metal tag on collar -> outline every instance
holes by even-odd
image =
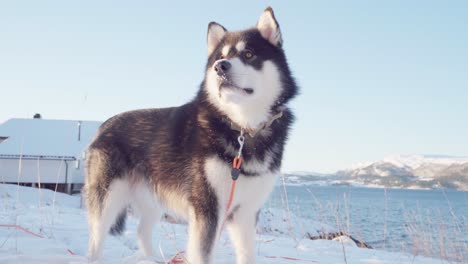
[[[238,155],[236,156],[240,157],[242,156],[242,152],[244,144],[245,139],[244,135],[244,131],[245,130],[241,129],[240,134],[237,140],[238,140],[239,146],[239,148]]]

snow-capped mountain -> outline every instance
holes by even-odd
[[[412,175],[420,177],[436,178],[437,177],[448,176],[443,174],[445,169],[467,165],[468,165],[468,158],[464,157],[437,156],[435,155],[395,155],[393,156],[389,156],[379,161],[363,163],[360,163],[350,168],[343,171],[345,173],[349,176],[354,176],[371,174],[381,176],[383,177],[393,175],[400,175],[405,176]]]
[[[337,173],[347,180],[353,180],[359,183],[385,186],[389,187],[426,188],[443,187],[468,190],[468,158],[464,157],[437,156],[435,155],[396,155],[387,157],[382,160],[369,163],[361,163],[351,168]]]
[[[408,188],[447,188],[463,190],[468,190],[468,157],[455,157],[436,155],[393,155],[378,161],[370,162],[363,162],[355,165],[347,169],[328,175],[322,175],[314,173],[307,174],[303,173],[297,175],[293,173],[286,174],[286,178],[290,178],[290,182],[296,184],[316,181],[319,184],[327,183],[336,184],[351,184],[368,185],[385,187]]]

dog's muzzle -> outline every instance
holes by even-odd
[[[219,60],[221,61],[217,61],[214,66],[214,70],[215,70],[218,76],[222,76],[222,77],[226,76],[227,73],[232,66],[230,62],[226,60]]]
[[[233,82],[230,76],[229,72],[232,67],[232,64],[227,60],[223,59],[216,62],[213,67],[219,78],[219,89],[224,88],[238,89],[248,94],[253,94],[254,90],[251,88],[246,88],[240,87]]]

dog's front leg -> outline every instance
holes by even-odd
[[[251,264],[255,263],[255,247],[256,225],[256,211],[251,208],[242,208],[242,205],[236,213],[233,216],[228,223],[227,227],[230,235],[231,240],[235,248],[236,254],[237,264]]]
[[[187,252],[187,257],[188,263],[193,264],[208,264],[212,263],[212,253],[215,242],[217,226],[218,225],[217,216],[217,212],[212,212],[216,209],[212,209],[209,211],[203,211],[194,209],[191,214],[190,218],[189,227],[189,238]]]

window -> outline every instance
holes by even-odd
[[[1,143],[7,139],[8,139],[8,137],[4,137],[0,136],[0,143]]]

